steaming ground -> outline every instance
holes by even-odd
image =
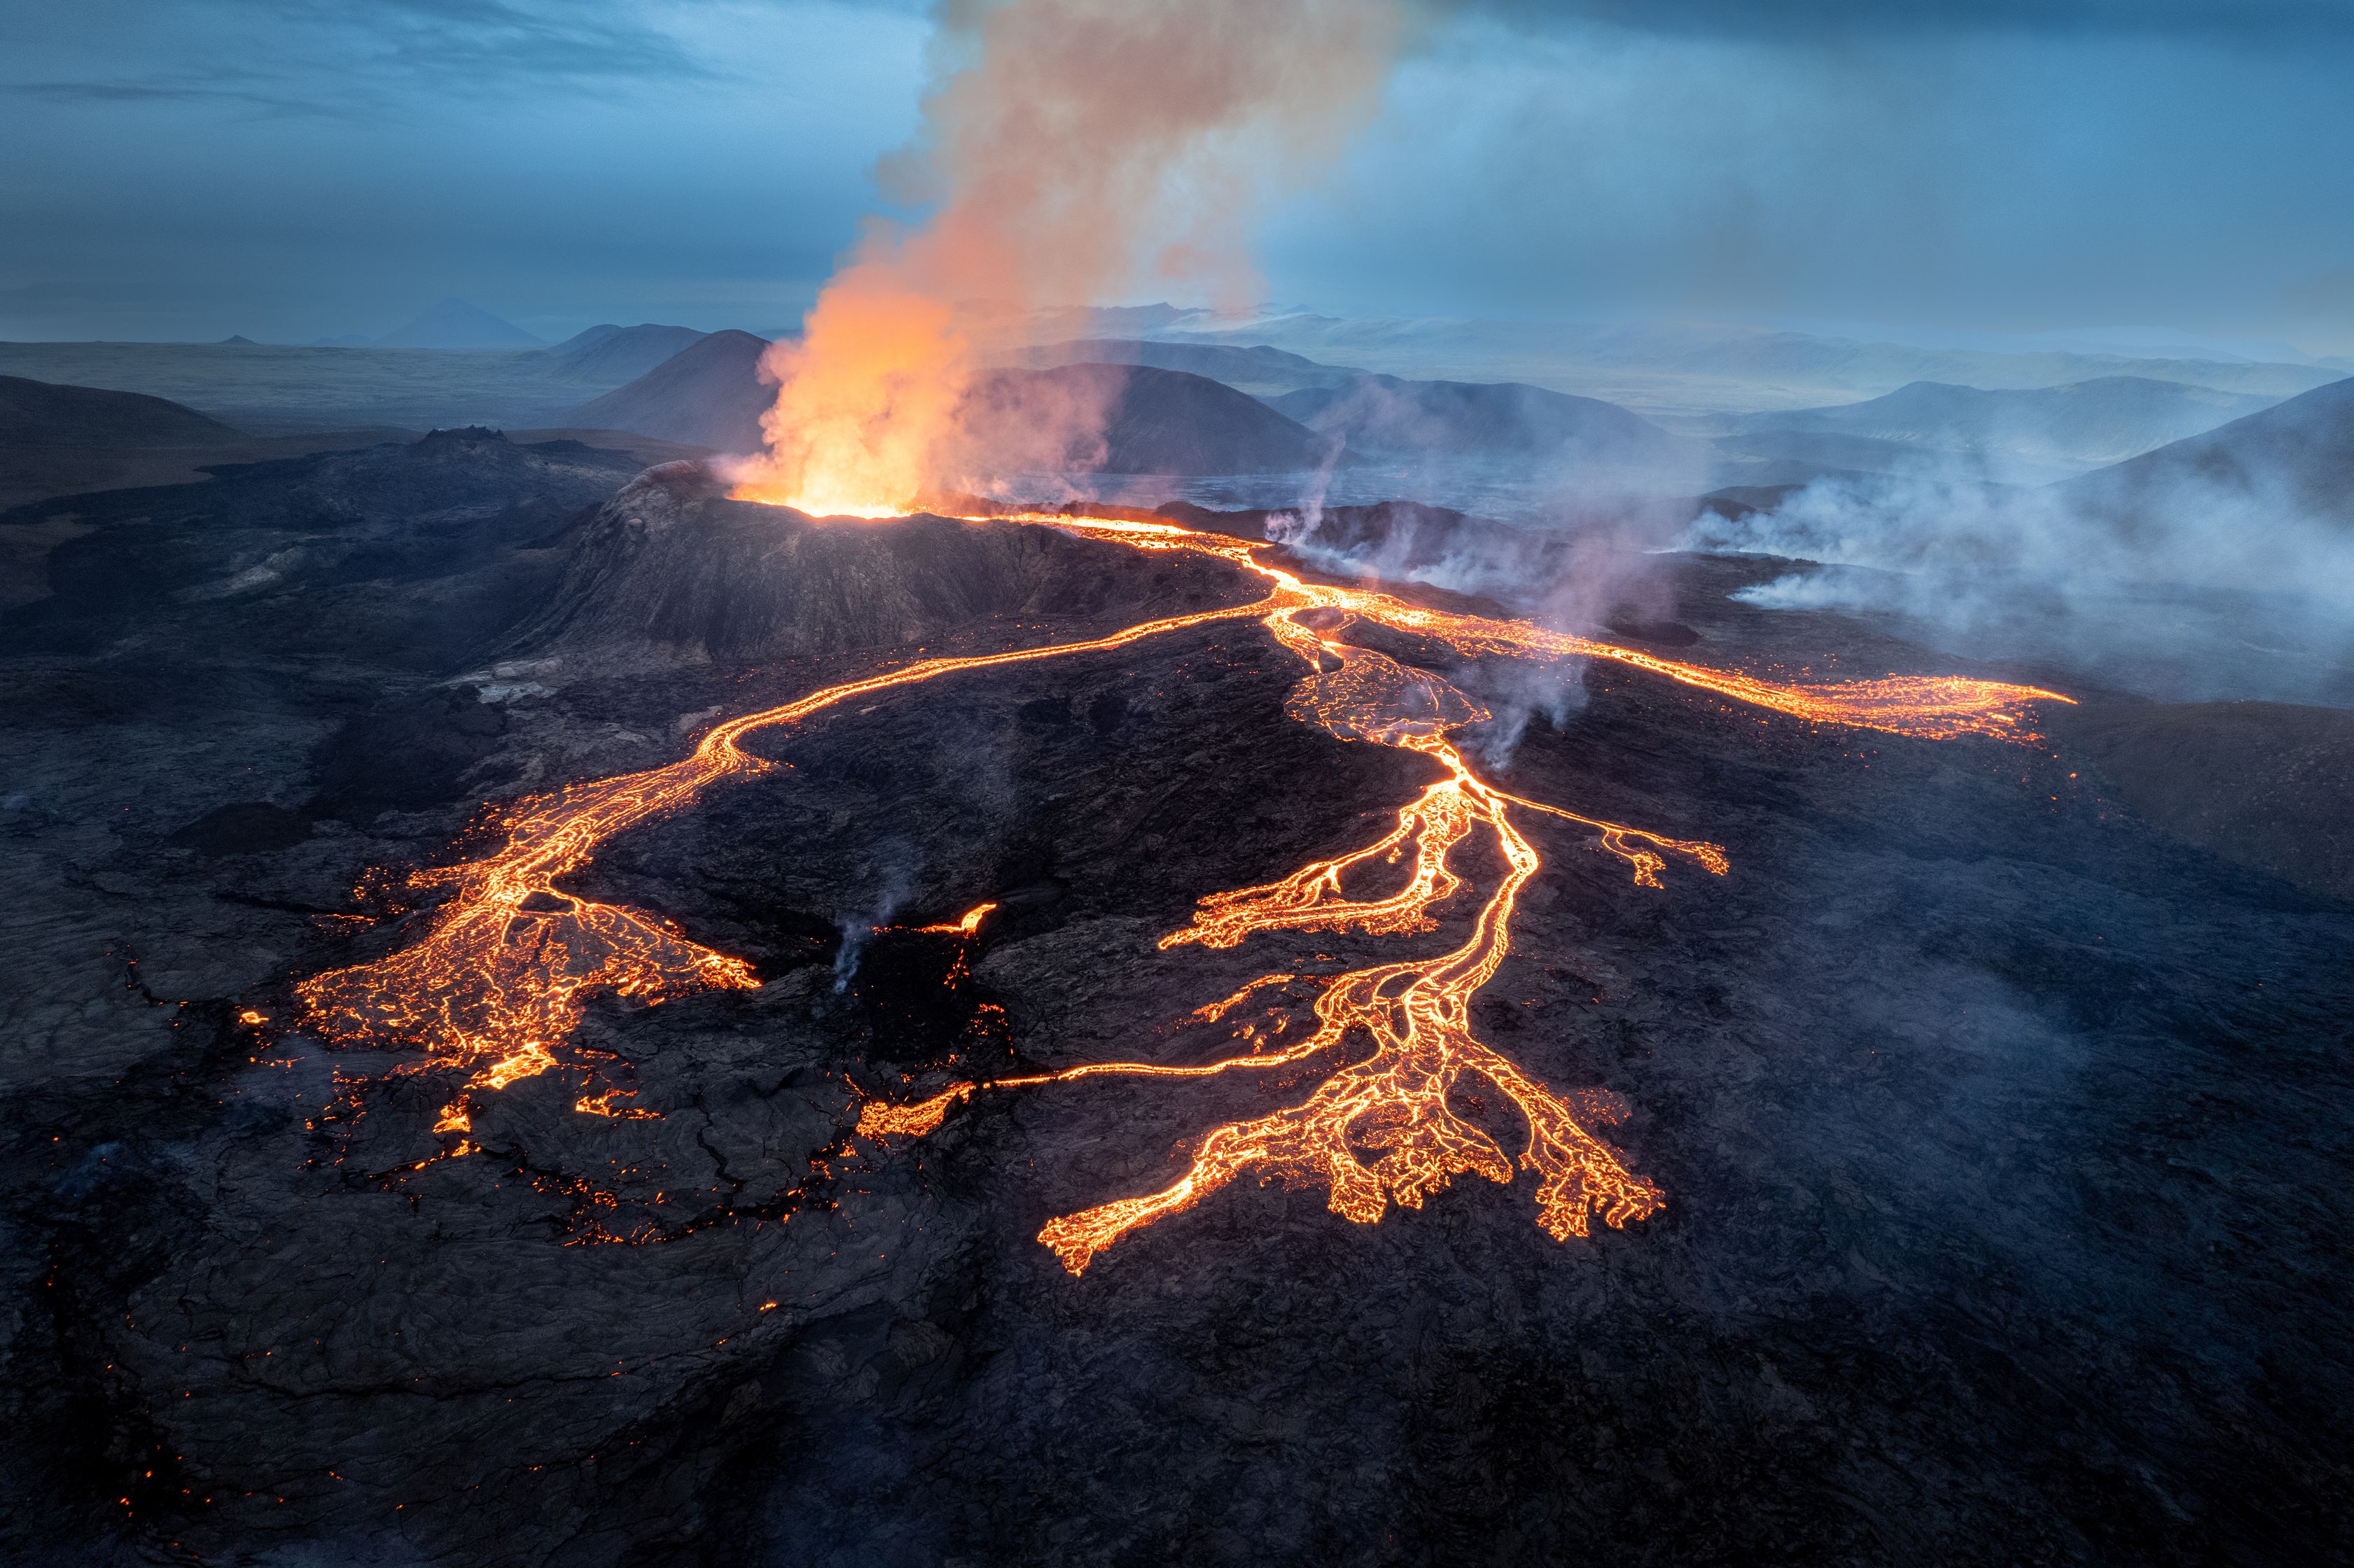
[[[1750,602],[1775,607],[1839,609],[1877,617],[1912,639],[1955,652],[2042,661],[2100,683],[2162,700],[2257,699],[2354,706],[2354,380],[2341,380],[2073,480],[2031,490],[1989,483],[1968,469],[1925,460],[1905,473],[1822,477],[1766,507],[1706,508],[1682,540],[1690,547],[1822,562],[1744,591]]]
[[[698,724],[899,658],[843,615],[781,655],[733,662],[765,603],[822,602],[808,546],[659,588],[610,498],[636,469],[620,455],[463,436],[16,512],[0,527],[43,538],[49,595],[7,623],[0,835],[12,968],[5,1000],[5,1543],[16,1559],[576,1564],[1017,1562],[2319,1562],[2345,1556],[2354,1368],[2346,1135],[2349,904],[2295,885],[2174,807],[2122,805],[2101,759],[2131,766],[2149,705],[2090,687],[2049,750],[1816,731],[1628,674],[1589,673],[1570,701],[1526,693],[1509,779],[1530,796],[1727,846],[1734,872],[1650,890],[1549,827],[1517,954],[1477,1006],[1480,1033],[1555,1087],[1615,1090],[1635,1111],[1611,1136],[1670,1201],[1656,1219],[1561,1247],[1535,1229],[1528,1188],[1470,1180],[1373,1228],[1339,1221],[1315,1192],[1241,1187],[1128,1240],[1073,1281],[1032,1238],[1045,1217],[1162,1181],[1182,1140],[1268,1102],[1250,1086],[1088,1081],[962,1113],[922,1145],[840,1155],[854,1077],[875,1084],[960,1042],[982,1001],[1006,1010],[992,1059],[1044,1065],[1215,1048],[1168,1024],[1269,965],[1278,945],[1157,953],[1197,898],[1357,842],[1423,780],[1413,758],[1336,741],[1282,715],[1297,667],[1251,625],[1211,627],[1119,655],[918,688],[775,741],[783,768],[620,840],[581,881],[755,963],[759,990],[593,1010],[583,1040],[611,1052],[661,1120],[603,1122],[536,1079],[489,1098],[473,1156],[399,1188],[363,1178],[430,1147],[431,1096],[385,1093],[344,1165],[311,1120],[347,1059],[239,1025],[241,1008],[282,1016],[290,981],[400,938],[341,918],[361,868],[440,858],[482,799],[669,759]],[[930,653],[1076,632],[1250,591],[1216,573],[1058,541],[1082,597],[1055,600],[1031,556],[985,545],[938,594],[849,534],[830,567],[886,588]],[[1931,652],[1847,617],[1744,603],[1787,563],[1664,556],[1617,619],[1675,658],[1839,672],[2030,673]],[[529,1174],[752,1215],[650,1248],[564,1245],[568,1204]],[[996,897],[967,991],[938,985],[939,950],[885,932],[846,965],[842,927],[945,918]],[[678,479],[665,549],[740,521]],[[1338,541],[1377,548],[1394,513],[1331,514]],[[1298,948],[1371,958],[1345,937]]]

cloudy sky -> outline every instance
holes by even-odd
[[[1348,313],[1862,323],[2009,331],[2149,323],[2347,353],[2354,332],[2354,0],[1462,0],[1397,69],[1382,114],[1328,182],[1269,214],[1257,257],[1269,297]],[[0,0],[0,337],[275,338],[386,331],[442,294],[458,293],[553,338],[601,319],[773,328],[792,322],[877,200],[875,162],[914,132],[931,29],[923,5],[743,0]]]

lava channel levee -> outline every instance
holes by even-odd
[[[1474,1036],[1469,1004],[1510,953],[1516,899],[1543,862],[1511,816],[1522,810],[1580,825],[1643,886],[1658,888],[1671,858],[1720,876],[1728,869],[1723,851],[1511,795],[1479,779],[1447,736],[1490,715],[1445,680],[1343,639],[1358,620],[1441,643],[1459,656],[1607,659],[1745,704],[1805,719],[1929,738],[1978,736],[2029,741],[2031,704],[2069,699],[2038,688],[1942,676],[1790,685],[1675,662],[1521,622],[1433,610],[1374,590],[1310,582],[1260,558],[1261,546],[1163,524],[1042,514],[969,520],[1054,527],[1137,549],[1210,555],[1267,579],[1271,591],[1255,603],[1145,621],[1104,637],[988,655],[926,659],[719,724],[681,762],[517,802],[491,826],[502,840],[490,855],[413,877],[447,890],[416,941],[381,959],[314,976],[298,988],[309,1025],[340,1046],[423,1050],[419,1069],[454,1073],[462,1086],[439,1117],[437,1160],[467,1155],[477,1097],[558,1068],[578,1075],[580,1114],[636,1117],[570,1040],[590,998],[610,993],[652,1003],[707,990],[757,985],[748,964],[699,945],[661,918],[564,892],[555,885],[620,832],[689,806],[711,785],[770,767],[737,744],[755,731],[789,725],[854,698],[979,670],[1107,651],[1214,621],[1254,617],[1309,668],[1286,711],[1341,738],[1412,750],[1428,758],[1438,775],[1373,843],[1266,885],[1205,896],[1190,924],[1160,943],[1233,948],[1257,933],[1341,931],[1404,937],[1437,929],[1431,911],[1466,886],[1450,857],[1475,834],[1491,842],[1504,869],[1459,947],[1314,980],[1316,1029],[1280,1049],[1251,1030],[1252,1052],[1193,1066],[1117,1061],[951,1086],[915,1104],[866,1101],[857,1128],[871,1139],[923,1136],[975,1095],[1108,1075],[1185,1079],[1305,1064],[1357,1037],[1372,1050],[1336,1067],[1296,1106],[1209,1131],[1183,1176],[1165,1189],[1052,1220],[1039,1236],[1075,1274],[1127,1233],[1187,1208],[1243,1174],[1324,1187],[1334,1213],[1371,1224],[1394,1202],[1414,1207],[1460,1173],[1511,1182],[1515,1163],[1492,1136],[1452,1112],[1447,1097],[1468,1074],[1490,1084],[1517,1108],[1528,1129],[1517,1162],[1537,1175],[1537,1223],[1556,1240],[1586,1234],[1595,1214],[1615,1227],[1658,1211],[1663,1197],[1588,1128],[1620,1115],[1616,1097],[1595,1090],[1563,1099]],[[1351,897],[1344,877],[1409,860],[1402,886],[1380,898]],[[1270,973],[1193,1016],[1214,1020],[1258,990],[1300,977]]]

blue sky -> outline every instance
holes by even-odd
[[[1451,8],[1397,71],[1382,114],[1331,179],[1269,215],[1258,257],[1269,297],[1368,313],[1878,321],[2010,331],[2147,323],[2348,352],[2354,331],[2354,0],[1469,0]],[[771,327],[792,321],[877,201],[874,163],[915,131],[930,26],[921,6],[741,0],[0,0],[0,336],[305,337],[385,331],[440,295],[457,292],[552,337],[600,319]]]

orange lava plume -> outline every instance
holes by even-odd
[[[1496,1086],[1521,1112],[1529,1129],[1518,1162],[1537,1173],[1538,1224],[1555,1238],[1585,1234],[1592,1214],[1615,1226],[1655,1211],[1662,1199],[1588,1129],[1617,1116],[1607,1097],[1579,1097],[1582,1114],[1471,1035],[1469,1003],[1510,953],[1514,904],[1541,859],[1510,814],[1519,808],[1591,829],[1595,847],[1623,861],[1637,885],[1658,888],[1671,856],[1721,876],[1728,867],[1719,847],[1604,821],[1504,792],[1477,778],[1447,735],[1490,715],[1440,677],[1340,639],[1353,620],[1425,637],[1458,653],[1601,657],[1798,717],[1922,736],[2025,736],[2028,704],[2062,698],[2040,689],[1950,678],[1790,686],[1669,661],[1517,622],[1428,610],[1373,590],[1306,583],[1241,541],[1150,522],[1044,516],[998,520],[1010,525],[1051,525],[1141,549],[1206,554],[1267,577],[1273,590],[1257,603],[1149,620],[1101,638],[994,654],[921,660],[718,725],[680,762],[517,803],[498,823],[505,838],[491,855],[415,878],[450,892],[415,942],[380,960],[317,975],[297,988],[313,1026],[341,1044],[423,1047],[427,1065],[463,1074],[463,1089],[435,1126],[451,1158],[473,1149],[471,1097],[558,1067],[596,1075],[568,1041],[590,996],[608,992],[655,1002],[699,991],[758,983],[744,962],[703,948],[654,916],[580,898],[555,885],[617,832],[688,805],[712,784],[768,767],[737,744],[753,731],[789,724],[860,696],[978,670],[1114,650],[1185,628],[1253,616],[1309,667],[1287,711],[1340,737],[1408,749],[1431,759],[1440,776],[1398,811],[1393,830],[1363,849],[1305,866],[1277,882],[1204,897],[1191,924],[1160,944],[1231,948],[1259,933],[1331,931],[1409,936],[1437,928],[1432,911],[1466,887],[1450,857],[1469,838],[1490,837],[1505,868],[1461,944],[1442,953],[1315,980],[1317,1029],[1288,1045],[1193,1066],[1115,1061],[949,1087],[919,1104],[864,1106],[858,1130],[870,1137],[922,1135],[975,1093],[1112,1075],[1182,1079],[1290,1065],[1358,1039],[1371,1053],[1335,1069],[1300,1105],[1210,1132],[1187,1175],[1169,1189],[1053,1221],[1041,1236],[1075,1273],[1128,1231],[1187,1207],[1242,1174],[1324,1185],[1334,1211],[1362,1223],[1378,1219],[1390,1200],[1413,1207],[1459,1173],[1509,1182],[1514,1166],[1493,1139],[1450,1110],[1447,1096],[1470,1074]],[[1378,898],[1352,895],[1348,881],[1412,854],[1398,887]],[[1192,1015],[1211,1022],[1294,975],[1269,973]],[[580,1114],[642,1118],[608,1087],[576,1100]],[[971,941],[994,904],[932,929]]]
[[[1250,297],[1237,262],[1255,195],[1328,161],[1372,104],[1405,23],[1400,0],[1011,0],[945,7],[942,57],[965,62],[927,98],[927,139],[903,194],[939,204],[928,224],[911,234],[873,229],[809,312],[801,341],[778,343],[763,363],[779,392],[763,424],[770,450],[740,475],[739,497],[790,505],[815,515],[903,515],[923,493],[983,483],[981,470],[1055,466],[1001,451],[973,452],[960,437],[960,408],[986,357],[1013,345],[1036,309],[1088,303],[1147,278],[1204,280],[1228,299]],[[1084,394],[1044,413],[1036,455],[1055,460],[1098,432],[1106,410]]]

